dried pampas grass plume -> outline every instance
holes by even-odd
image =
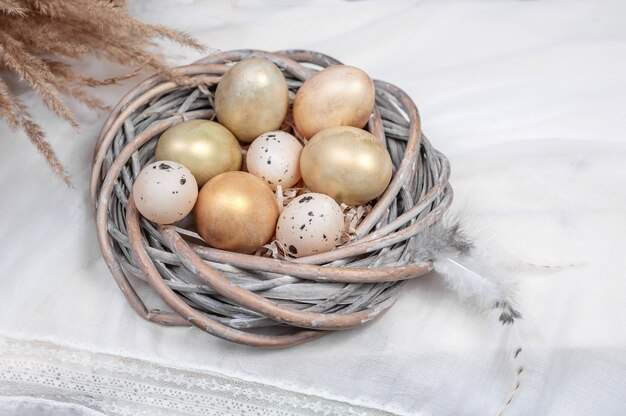
[[[155,39],[165,39],[202,51],[204,47],[187,34],[161,26],[143,23],[128,15],[126,0],[0,0],[0,116],[13,131],[23,130],[30,141],[45,158],[56,175],[71,186],[68,174],[51,147],[45,140],[45,135],[24,104],[11,94],[6,80],[13,75],[34,90],[49,109],[78,130],[78,123],[61,96],[70,96],[93,109],[106,109],[105,105],[97,99],[89,95],[85,88],[112,84],[135,75],[141,68],[147,68],[181,83],[186,81],[176,75],[156,56],[147,50],[154,46]],[[87,54],[135,68],[128,76],[98,80],[81,75],[73,70],[71,64]]]

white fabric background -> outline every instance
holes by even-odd
[[[505,415],[626,415],[626,278],[626,21],[626,3],[621,0],[496,1],[492,0],[426,1],[331,1],[249,0],[201,2],[162,0],[132,3],[133,12],[140,18],[186,30],[211,47],[221,49],[254,48],[270,50],[301,48],[318,50],[366,70],[372,77],[398,84],[412,96],[420,110],[426,135],[452,160],[455,209],[489,245],[501,250],[505,275],[515,268],[519,281],[518,299],[524,314],[524,369],[518,395],[507,409]],[[204,372],[280,388],[275,395],[297,392],[362,408],[361,415],[378,410],[399,414],[430,415],[495,415],[513,386],[513,371],[504,353],[503,339],[491,323],[460,302],[433,274],[411,282],[395,306],[380,320],[364,328],[335,334],[289,350],[256,350],[215,339],[195,329],[165,328],[142,320],[130,309],[101,260],[87,198],[87,185],[94,142],[105,116],[74,106],[83,128],[79,135],[49,113],[29,91],[20,96],[33,109],[70,173],[77,189],[67,189],[48,169],[22,135],[13,135],[3,126],[0,155],[0,332],[7,345],[28,345],[37,340],[85,354],[85,369],[98,363],[98,353],[146,361],[159,368],[177,368],[183,373]],[[0,348],[0,394],[21,396],[8,380],[7,366],[35,358]],[[169,44],[164,47],[173,64],[184,64],[200,56]],[[114,104],[128,85],[97,92]],[[39,360],[62,369],[64,362],[50,353]],[[84,64],[95,76],[109,71],[97,62]],[[0,402],[8,415],[18,402],[8,398]],[[81,402],[80,390],[58,400]],[[43,396],[34,379],[31,394]]]

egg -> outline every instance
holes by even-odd
[[[216,122],[198,119],[185,121],[166,130],[158,140],[155,151],[155,160],[172,160],[183,164],[191,171],[200,187],[213,177],[223,172],[240,170],[243,160],[239,143],[235,137],[228,129]]]
[[[289,102],[289,93],[286,79],[278,67],[266,59],[250,58],[241,61],[229,69],[222,77],[216,89],[215,96],[215,110],[219,122],[228,128],[242,142],[251,142],[262,133],[278,129],[281,125],[287,114]]]
[[[281,131],[273,131],[262,135],[255,139],[248,149],[246,159],[247,168],[249,172],[266,181],[274,191],[279,185],[283,188],[288,188],[293,186],[301,179],[299,163],[300,157],[303,147],[301,143],[291,134]]]
[[[274,233],[279,214],[277,199],[269,186],[261,179],[247,172],[236,171],[223,173],[211,179],[201,190],[194,211],[194,216],[199,233],[210,246],[215,248],[249,254],[253,253],[263,245],[270,241]]]
[[[282,211],[276,227],[276,239],[283,244],[290,255],[298,257],[329,251],[339,242],[344,225],[344,216],[340,207],[333,199],[326,195],[318,193],[307,193],[292,200]]]
[[[195,178],[189,169],[177,162],[164,160],[146,165],[140,172],[132,187],[132,193],[135,204],[140,213],[148,220],[161,224],[169,224],[179,221],[189,214],[193,208],[198,195],[198,188]]]
[[[365,72],[355,67],[344,65],[336,65],[325,69],[307,79],[298,90],[293,106],[293,118],[298,131],[306,138],[310,138],[319,132],[327,128],[339,126],[350,126],[360,128],[364,127],[373,111],[375,103],[375,90],[373,82]]]
[[[301,154],[300,167],[303,181],[312,191],[326,194],[332,197],[339,203],[344,203],[348,205],[362,205],[379,196],[385,191],[391,179],[393,164],[388,150],[377,138],[367,131],[353,127],[344,126],[331,128],[321,131],[308,141]]]

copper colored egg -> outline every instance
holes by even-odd
[[[302,177],[305,183],[312,191],[329,195],[339,203],[344,203],[348,205],[362,205],[381,195],[387,187],[391,179],[392,173],[392,161],[388,151],[375,136],[365,130],[346,126],[327,129],[317,133],[307,144],[301,153],[300,166]]]
[[[277,201],[275,196],[268,184],[261,179],[249,173],[238,171],[223,173],[215,177],[205,184],[200,191],[194,210],[194,215],[198,231],[205,241],[212,247],[220,249],[250,254],[268,242],[273,237],[279,213]]]
[[[269,131],[277,130],[281,125],[288,111],[289,99],[288,87],[284,76],[278,67],[266,59],[250,58],[241,61],[228,70],[221,79],[217,87],[215,95],[215,110],[219,122],[228,128],[241,141],[250,143],[260,135]]]
[[[363,71],[355,67],[344,65],[337,65],[322,70],[305,81],[296,95],[293,107],[293,115],[295,124],[298,130],[304,137],[309,138],[327,128],[339,126],[351,126],[360,128],[364,127],[373,111],[375,103],[375,91],[373,83],[369,76]]]

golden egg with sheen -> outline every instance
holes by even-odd
[[[155,151],[156,160],[173,160],[187,167],[192,173],[200,187],[215,176],[223,172],[240,170],[242,163],[242,155],[239,143],[235,137],[228,129],[216,122],[205,120],[189,120],[169,128],[161,136],[157,144]]]
[[[364,127],[373,111],[375,103],[375,91],[373,83],[369,76],[363,71],[355,67],[344,65],[336,65],[325,69],[312,76],[305,81],[297,92],[293,106],[293,117],[297,129],[304,137],[309,138],[327,128],[339,126],[351,126],[360,128]]]
[[[287,114],[289,102],[289,95],[287,83],[283,74],[278,67],[266,59],[251,58],[243,60],[232,67],[223,75],[216,89],[215,98],[215,110],[219,122],[225,126],[240,140],[244,142],[251,142],[260,135],[267,132],[279,129]]]
[[[220,174],[209,181],[200,191],[194,210],[194,215],[198,232],[211,247],[226,250],[249,254],[253,253],[259,248],[270,241],[274,234],[279,212],[277,200],[271,188],[261,179],[249,173],[239,171]]]
[[[305,183],[313,192],[322,193],[330,196],[340,203],[344,203],[348,205],[362,205],[381,195],[387,187],[391,179],[392,173],[392,161],[388,151],[377,138],[367,131],[353,127],[332,127],[317,133],[306,145],[301,153],[300,166],[302,177]]]

